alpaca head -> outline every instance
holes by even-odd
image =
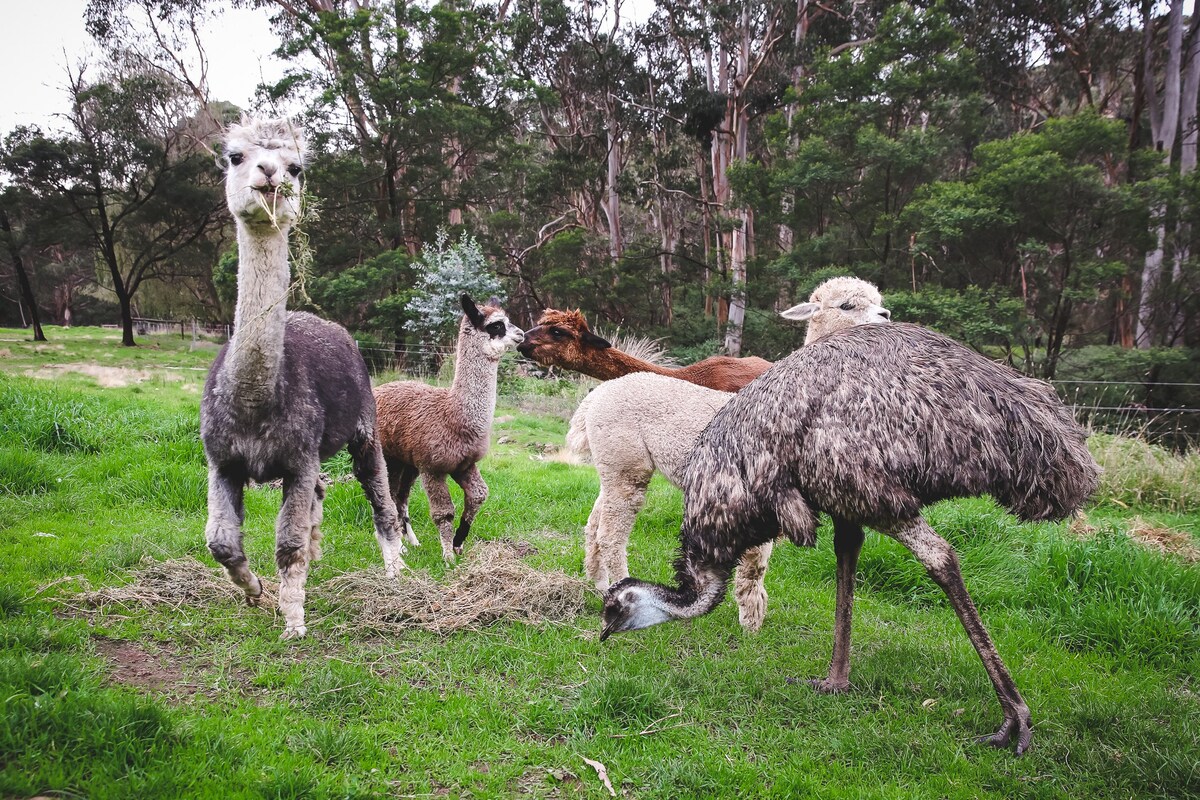
[[[790,320],[809,322],[805,339],[806,344],[830,333],[862,324],[885,323],[890,321],[891,314],[882,304],[882,297],[876,286],[866,281],[849,277],[836,277],[823,282],[811,294],[808,302],[800,304],[781,312],[781,316]]]
[[[301,178],[304,155],[303,135],[286,120],[255,120],[244,118],[241,122],[227,129],[224,140],[223,157],[226,173],[226,197],[228,206],[238,225],[253,231],[284,231],[299,217],[301,209]]]
[[[545,366],[558,366],[579,371],[592,361],[592,354],[610,348],[610,342],[592,333],[580,311],[562,311],[554,309],[545,309],[535,327],[526,332],[524,341],[518,349],[524,355]]]
[[[524,340],[524,331],[512,324],[507,315],[500,307],[500,301],[494,297],[489,300],[487,305],[479,306],[465,293],[460,298],[465,317],[460,327],[460,340],[468,341],[489,360],[498,362],[506,351],[516,348]]]
[[[672,612],[667,601],[662,595],[665,587],[631,578],[626,578],[610,587],[605,596],[603,612],[603,627],[600,637],[601,642],[607,639],[611,634],[640,629],[675,619],[679,616]]]

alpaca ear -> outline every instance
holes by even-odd
[[[477,306],[467,293],[462,293],[460,299],[462,307],[466,315],[474,327],[478,328],[482,328],[484,324],[484,318]]]
[[[792,307],[784,311],[780,312],[780,316],[793,321],[808,321],[821,307],[819,303],[807,302]]]
[[[494,308],[501,308],[502,302],[496,295],[492,295],[487,302],[487,305],[491,306]]]
[[[597,349],[606,349],[611,347],[610,342],[605,339],[594,334],[588,330],[585,329],[581,331],[581,340],[584,344]]]

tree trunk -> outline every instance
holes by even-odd
[[[0,209],[0,230],[3,234],[12,259],[18,280],[20,293],[24,306],[28,308],[34,336],[34,341],[47,341],[40,322],[36,300],[24,266],[19,247],[12,231],[8,215],[4,209]]]
[[[1182,0],[1172,0],[1168,18],[1168,50],[1164,78],[1161,112],[1153,88],[1156,84],[1152,69],[1152,59],[1147,51],[1142,65],[1147,72],[1144,78],[1151,113],[1152,139],[1155,149],[1162,154],[1165,163],[1170,164],[1177,136],[1181,95],[1180,78],[1182,55]],[[1151,212],[1156,229],[1156,245],[1146,256],[1143,265],[1136,338],[1137,347],[1147,350],[1161,338],[1161,319],[1154,305],[1159,298],[1166,241],[1166,206],[1161,204]],[[1143,22],[1148,32],[1152,24],[1152,3],[1143,2]],[[1146,47],[1153,47],[1154,36],[1146,35]]]

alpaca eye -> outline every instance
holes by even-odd
[[[564,330],[553,326],[550,330],[551,335],[556,338],[564,338],[568,336],[568,333]]]
[[[487,325],[485,329],[493,338],[497,338],[503,336],[506,331],[505,324],[501,321],[497,321]]]
[[[234,166],[240,165],[243,162],[244,158],[243,154],[239,153],[230,153],[228,157],[230,164]]]
[[[839,308],[844,311],[852,311],[855,307],[852,302],[847,301],[842,304]]]
[[[302,173],[302,168],[297,164],[291,164],[287,169],[288,173],[294,177],[298,176]]]

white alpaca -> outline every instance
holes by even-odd
[[[276,559],[280,583],[279,606],[285,621],[284,639],[304,636],[305,586],[309,562],[318,558],[324,487],[319,477],[320,462],[347,446],[356,474],[372,506],[376,533],[390,577],[404,566],[397,513],[388,491],[368,372],[355,343],[344,328],[307,313],[286,311],[290,279],[288,231],[299,215],[303,148],[297,132],[284,120],[246,122],[229,128],[225,143],[227,203],[237,226],[239,266],[234,335],[218,354],[208,375],[201,404],[201,436],[209,466],[207,546],[253,605],[262,594],[261,580],[249,569],[242,542],[243,494],[246,481],[282,479],[284,499],[276,524]]]
[[[448,390],[413,381],[391,382],[374,389],[379,421],[379,433],[388,470],[392,496],[411,536],[407,499],[418,473],[429,501],[431,516],[440,533],[444,560],[451,563],[460,552],[476,515],[489,491],[477,467],[488,451],[497,395],[497,374],[500,358],[523,340],[523,332],[511,323],[495,298],[480,308],[465,293],[460,297],[465,314],[460,326],[453,384]],[[445,482],[448,475],[464,489],[464,508],[457,531],[453,530],[454,506]]]
[[[637,514],[644,504],[646,487],[656,469],[675,486],[682,486],[687,459],[698,437],[714,416],[735,395],[645,371],[602,383],[583,400],[572,419],[566,442],[570,452],[589,457],[599,472],[601,489],[585,528],[585,572],[600,590],[628,576],[627,544]],[[785,318],[808,321],[805,344],[832,332],[860,324],[886,322],[891,318],[876,287],[864,281],[840,276],[821,284],[806,302],[781,313]],[[746,552],[735,573],[735,592],[741,624],[748,630],[760,629],[765,613],[767,597],[763,581],[773,543],[769,542]]]

